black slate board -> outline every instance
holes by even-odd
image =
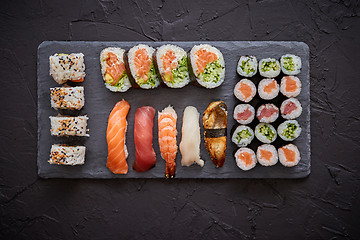
[[[177,165],[176,178],[302,178],[310,175],[310,89],[309,66],[309,47],[303,42],[262,42],[250,41],[206,42],[220,49],[224,56],[226,64],[226,77],[224,83],[216,89],[205,89],[191,84],[181,89],[170,89],[161,86],[154,90],[131,89],[125,93],[112,93],[104,87],[100,71],[99,56],[101,50],[106,47],[121,47],[126,50],[139,43],[144,43],[154,47],[169,43],[178,45],[189,51],[193,45],[205,42],[80,42],[45,41],[38,47],[38,71],[37,75],[38,89],[38,175],[43,178],[164,178],[165,163],[160,154],[157,139],[157,114],[154,121],[154,137],[153,144],[157,157],[157,162],[154,168],[145,173],[138,173],[132,169],[132,165],[135,160],[133,135],[134,115],[137,108],[146,105],[152,105],[158,112],[170,104],[172,104],[178,115],[177,129],[179,133],[177,139],[179,144],[181,137],[181,130],[183,110],[187,105],[194,105],[202,115],[210,102],[218,100],[224,100],[228,107],[228,138],[226,160],[223,168],[217,169],[212,163],[204,145],[202,128],[201,158],[205,161],[205,166],[202,168],[195,164],[190,167],[181,167],[181,155],[179,151],[176,160]],[[286,53],[296,54],[301,57],[303,66],[302,71],[298,76],[302,82],[302,91],[298,98],[303,106],[303,112],[298,120],[302,127],[302,132],[299,138],[294,141],[301,153],[301,162],[293,168],[286,168],[279,163],[271,167],[263,167],[258,164],[255,168],[249,171],[242,171],[237,167],[233,156],[237,148],[231,141],[231,135],[237,124],[232,116],[234,107],[240,103],[233,95],[233,88],[238,81],[242,79],[236,72],[237,61],[241,55],[254,55],[259,59],[269,57],[279,58]],[[85,88],[85,105],[83,109],[72,114],[88,115],[89,138],[58,138],[50,135],[50,123],[49,116],[54,116],[60,113],[50,107],[49,87],[59,86],[49,75],[49,56],[55,53],[70,53],[72,52],[81,52],[85,54],[86,75],[85,80],[82,84]],[[127,144],[129,152],[128,162],[129,170],[127,175],[114,175],[106,168],[107,146],[105,136],[108,116],[115,103],[122,99],[127,100],[131,106],[128,118]],[[51,145],[57,143],[75,143],[86,145],[86,163],[81,166],[64,166],[50,165],[48,162]],[[256,95],[250,103],[255,107],[265,102]],[[285,98],[280,95],[271,101],[279,106]],[[260,142],[255,138],[249,147],[255,151]],[[262,78],[258,75],[250,79],[257,85]],[[277,148],[285,143],[278,138],[274,143]],[[254,128],[257,123],[256,119],[249,126]],[[281,118],[274,123],[275,128],[281,122]],[[275,79],[280,81],[281,75]],[[202,118],[200,123],[202,127]]]

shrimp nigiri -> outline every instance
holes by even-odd
[[[107,166],[113,173],[120,174],[127,174],[128,170],[128,165],[126,161],[128,154],[127,148],[125,144],[125,135],[127,128],[127,124],[126,117],[129,111],[130,107],[129,103],[124,100],[117,102],[116,104],[111,112],[109,117],[106,135],[108,147],[108,151]]]
[[[158,113],[158,137],[160,150],[162,158],[166,161],[166,167],[165,174],[166,178],[173,178],[175,175],[176,165],[175,160],[177,152],[177,145],[176,138],[177,132],[176,127],[177,115],[173,107],[169,106],[165,108],[165,109]]]

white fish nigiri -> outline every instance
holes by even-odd
[[[183,116],[182,135],[182,139],[180,145],[180,150],[182,155],[181,164],[183,166],[190,166],[195,162],[202,167],[204,166],[204,161],[200,159],[200,142],[201,142],[199,122],[199,113],[196,108],[192,106],[189,106],[185,108]]]

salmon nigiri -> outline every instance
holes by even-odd
[[[178,147],[177,146],[176,138],[177,132],[176,127],[177,115],[173,107],[169,106],[162,111],[158,113],[158,137],[160,150],[162,158],[166,161],[166,167],[165,174],[166,178],[173,178],[175,175],[176,165],[175,160],[177,152]]]
[[[153,121],[155,114],[155,109],[150,106],[144,106],[137,109],[135,115],[134,132],[135,152],[135,161],[133,167],[136,171],[140,172],[144,172],[148,170],[154,166],[156,161],[156,155],[152,145],[153,135]]]
[[[127,101],[123,100],[116,103],[116,104],[110,114],[108,121],[107,131],[106,135],[108,147],[108,151],[107,166],[113,173],[120,174],[127,174],[128,170],[128,166],[126,160],[128,153],[127,148],[125,144],[125,135],[127,128],[127,124],[126,117],[130,109],[130,105]]]

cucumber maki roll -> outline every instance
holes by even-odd
[[[285,54],[287,55],[283,55],[280,60],[281,65],[281,69],[285,75],[296,75],[300,73],[302,65],[301,60],[301,58],[295,55],[291,54]]]
[[[258,66],[260,75],[267,78],[272,78],[277,77],[280,73],[281,70],[279,61],[273,58],[264,58],[266,59],[261,59]]]
[[[155,55],[156,59],[157,67],[163,82],[165,85],[171,88],[181,88],[187,85],[190,81],[188,69],[187,58],[187,54],[183,48],[174,45],[168,44],[162,46],[158,48]]]
[[[252,129],[250,127],[242,125],[241,125],[237,127],[232,136],[232,141],[239,147],[244,147],[251,143],[254,137],[254,133]]]
[[[255,56],[241,56],[238,62],[237,69],[237,73],[242,76],[245,77],[250,77],[254,76],[257,72],[258,64],[257,60]]]
[[[258,140],[264,143],[272,143],[277,137],[277,133],[275,129],[272,125],[265,123],[260,123],[256,126],[255,131],[255,135]]]
[[[292,141],[299,137],[300,133],[301,135],[301,129],[302,131],[300,124],[295,120],[287,120],[279,125],[277,130],[279,135],[283,140],[288,141]]]
[[[198,83],[202,86],[206,88],[215,88],[221,85],[225,78],[225,62],[222,53],[216,48],[207,44],[199,44],[201,45],[196,45],[192,48],[190,52],[190,56],[191,66],[196,79]]]

